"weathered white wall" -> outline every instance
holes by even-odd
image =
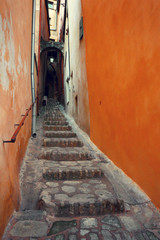
[[[85,47],[85,39],[79,40],[79,25],[82,14],[81,4],[81,0],[68,0],[68,19],[66,22],[66,33],[68,27],[68,35],[65,34],[64,56],[64,78],[65,98],[65,102],[66,110],[69,115],[73,116],[73,117],[77,123],[85,132],[90,133],[90,122],[89,107],[88,92],[88,88],[86,70]],[[69,83],[66,82],[67,78],[69,78]],[[70,63],[70,73],[69,70],[69,61]],[[69,38],[69,44],[67,43]],[[70,56],[70,61],[68,60]],[[65,65],[66,61],[66,67]],[[67,53],[67,58],[66,56]]]

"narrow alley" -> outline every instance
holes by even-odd
[[[99,1],[91,0],[0,0],[0,139],[0,240],[160,240],[160,113],[160,0],[119,0],[115,1],[103,0]]]
[[[158,211],[151,202],[149,198],[133,182],[90,142],[89,138],[78,127],[65,113],[63,108],[56,100],[50,99],[47,104],[42,110],[37,120],[37,138],[31,138],[27,150],[21,170],[20,176],[21,186],[21,202],[19,211],[14,212],[4,235],[3,240],[18,240],[22,239],[26,240],[33,239],[77,240],[120,239],[124,240],[137,239],[160,239],[160,215]]]

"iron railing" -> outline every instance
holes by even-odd
[[[30,105],[29,109],[25,109],[28,111],[24,114],[26,115],[22,115],[23,117],[19,124],[15,124],[15,126],[18,126],[12,136],[10,140],[3,140],[3,143],[15,143],[16,139],[17,136],[21,128],[24,124],[24,122],[30,111],[31,111],[32,107],[35,103],[36,101],[35,99],[35,102],[34,102]]]

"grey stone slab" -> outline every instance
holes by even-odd
[[[98,235],[94,233],[90,233],[89,236],[90,240],[99,240],[99,239]]]
[[[65,194],[55,194],[54,197],[54,199],[58,200],[62,202],[67,201],[69,199],[67,195]]]
[[[107,190],[105,190],[99,189],[101,190],[97,190],[96,189],[95,194],[97,194],[99,199],[112,199],[113,198],[114,200],[113,194]]]
[[[83,236],[89,233],[89,230],[87,230],[81,229],[80,231],[80,235]]]
[[[98,184],[94,187],[97,189],[105,189],[106,188],[106,184],[105,184],[101,183],[103,184]]]
[[[94,184],[101,184],[102,183],[101,180],[100,180],[92,179],[94,180],[90,180],[89,183]]]
[[[112,227],[112,229],[120,228],[121,226],[121,224],[118,218],[119,217],[113,216],[109,215],[111,216],[106,216],[100,221],[103,223],[108,224],[106,225],[102,225],[105,226],[110,225],[108,226]]]
[[[65,181],[64,184],[69,185],[73,185],[80,184],[82,182],[80,181],[76,181],[72,180],[74,181],[70,180],[72,181]]]
[[[44,222],[30,220],[26,220],[24,221],[18,221],[10,232],[11,236],[18,237],[42,237],[46,235],[47,235],[48,225]]]
[[[70,235],[69,234],[68,240],[78,240],[76,235],[74,234]]]
[[[154,233],[150,231],[146,231],[146,233],[150,240],[159,240],[160,238],[157,237]]]
[[[36,210],[26,210],[24,211],[14,212],[14,217],[19,220],[42,220],[44,217],[46,213],[44,211]]]
[[[82,183],[81,186],[82,188],[86,188],[90,187],[90,184],[86,183]]]
[[[115,233],[114,234],[114,238],[115,236],[116,240],[130,240],[125,238],[124,237],[121,232],[120,234],[119,231],[117,234],[117,232]]]
[[[86,188],[82,187],[78,189],[83,193],[91,193],[91,189],[90,188]]]
[[[116,227],[114,226],[108,225],[104,225],[103,223],[102,228],[102,230],[106,230],[111,231],[112,230],[116,230]]]
[[[98,229],[91,229],[91,232],[96,233],[100,232],[99,231]]]
[[[112,234],[107,230],[102,230],[102,235],[104,240],[113,240],[114,238]]]
[[[120,216],[119,218],[121,222],[122,222],[125,227],[126,230],[130,232],[133,231],[137,231],[141,229],[142,228],[140,223],[132,217],[130,216]]]
[[[75,187],[71,186],[62,186],[62,191],[66,192],[67,193],[72,193],[76,191]]]
[[[70,229],[69,233],[77,233],[78,231],[79,230],[75,227],[74,227]]]
[[[51,228],[48,234],[49,236],[55,234],[59,233],[60,232],[65,231],[67,229],[72,228],[76,226],[76,220],[72,220],[74,221],[57,221],[53,223]]]
[[[138,240],[149,240],[148,236],[146,236],[148,235],[143,232],[139,231],[140,232],[135,232],[134,235],[135,239]]]
[[[62,233],[61,235],[57,235],[54,239],[55,240],[65,240],[65,237]]]
[[[93,218],[82,218],[80,222],[81,222],[81,228],[83,229],[88,228],[86,229],[91,228],[96,228],[98,224],[97,221],[97,219]]]
[[[54,182],[46,182],[46,184],[49,188],[50,187],[54,188],[59,186],[59,184]]]

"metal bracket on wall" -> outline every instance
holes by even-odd
[[[80,27],[79,31],[80,35],[80,41],[82,39],[84,34],[83,27],[83,17],[82,15],[80,22],[80,26],[78,27]]]

